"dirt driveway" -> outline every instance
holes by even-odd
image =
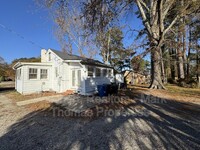
[[[77,149],[127,149],[175,149],[200,149],[200,105],[188,102],[174,101],[166,97],[165,97],[163,102],[159,101],[153,103],[141,101],[138,92],[136,95],[136,89],[133,91],[123,91],[120,96],[122,100],[103,105],[102,104],[92,110],[92,113],[99,111],[99,115],[91,117],[68,116],[68,112],[63,114],[56,114],[60,110],[53,111],[59,107],[53,107],[41,110],[32,110],[25,107],[18,107],[10,100],[3,95],[0,95],[0,127],[0,149],[4,150],[18,149],[22,150],[29,149]],[[143,98],[147,98],[150,93],[146,88],[141,90],[148,92],[142,94]],[[156,96],[151,95],[152,99],[162,100],[161,96],[158,93]],[[62,108],[59,109],[63,111]]]

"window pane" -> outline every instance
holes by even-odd
[[[106,77],[107,75],[107,69],[103,69],[103,76]]]
[[[47,69],[41,69],[40,72],[40,79],[47,79]]]
[[[112,70],[108,70],[108,76],[112,76]]]
[[[101,76],[101,70],[98,68],[96,68],[96,75],[97,77]]]
[[[89,66],[88,69],[88,76],[93,77],[94,68]]]
[[[81,70],[78,70],[78,86],[82,85],[81,84]]]
[[[29,68],[29,79],[37,79],[37,69],[35,68]]]
[[[20,80],[21,78],[21,69],[18,69],[17,72],[17,79]]]

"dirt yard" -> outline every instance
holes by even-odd
[[[10,99],[6,94],[6,92],[0,93],[0,149],[5,150],[18,149],[22,150],[29,149],[99,149],[151,149],[200,149],[200,90],[179,88],[175,86],[169,85],[167,91],[161,90],[162,91],[150,90],[144,86],[135,86],[129,87],[130,89],[120,91],[119,95],[114,97],[110,97],[109,100],[102,104],[97,103],[95,107],[87,110],[79,114],[70,113],[64,108],[45,102],[46,101],[21,107],[17,106],[14,100]]]

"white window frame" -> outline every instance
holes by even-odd
[[[17,70],[17,80],[21,80],[21,68]]]
[[[108,70],[104,68],[103,70],[102,68],[102,75],[103,77],[107,77],[108,73]]]
[[[44,80],[48,79],[48,69],[40,69],[40,79]],[[42,71],[46,71],[47,72],[42,72]],[[41,76],[45,76],[45,78],[43,77]]]
[[[36,80],[38,77],[38,68],[33,68],[28,68],[28,79],[31,80]],[[36,78],[30,78],[30,74],[35,75],[36,75]],[[31,69],[34,70],[36,70],[36,73],[33,71],[31,74],[30,71]]]
[[[96,68],[95,73],[95,77],[101,77],[101,69],[100,68]],[[97,70],[99,70],[99,73],[97,75]]]
[[[107,73],[108,71],[107,75],[108,73],[108,77],[112,77],[112,73],[113,75],[112,70],[113,69],[108,69]]]
[[[95,72],[94,67],[90,66],[89,67],[88,65],[87,72],[87,76],[90,77],[94,77],[94,70]],[[93,70],[92,71],[90,70],[89,72],[89,68]]]

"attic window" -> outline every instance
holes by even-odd
[[[49,52],[49,61],[51,61],[51,52]]]

